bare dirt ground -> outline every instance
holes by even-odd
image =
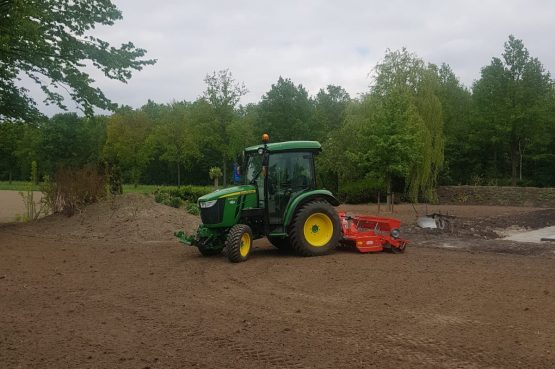
[[[23,215],[25,212],[25,204],[21,196],[18,191],[0,190],[0,223],[14,222],[17,215]],[[41,196],[42,198],[42,193],[38,191],[34,191],[34,198],[35,202],[40,202]]]
[[[254,254],[246,263],[230,264],[224,256],[202,258],[194,248],[183,247],[170,236],[175,228],[195,229],[198,219],[140,196],[129,195],[112,203],[98,204],[69,219],[57,216],[47,217],[35,223],[0,225],[0,368],[554,368],[555,358],[555,244],[523,244],[492,239],[492,230],[509,224],[531,229],[541,223],[555,224],[555,210],[480,207],[460,208],[452,229],[436,232],[418,230],[410,224],[415,215],[400,210],[394,216],[411,218],[404,227],[405,236],[412,241],[405,254],[362,254],[342,249],[326,257],[306,258],[280,254],[264,240],[258,241]],[[352,213],[365,213],[356,207]]]

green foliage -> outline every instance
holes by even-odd
[[[325,142],[327,151],[318,162],[325,171],[337,173],[340,193],[345,186],[349,192],[360,192],[360,186],[366,184],[368,191],[380,189],[385,193],[392,190],[393,184],[404,183],[413,201],[422,195],[429,199],[433,199],[438,176],[443,162],[444,139],[442,110],[440,101],[437,95],[439,84],[435,66],[426,66],[422,60],[404,50],[393,52],[388,52],[383,61],[377,65],[375,82],[369,94],[352,103],[346,113],[344,124],[332,133]],[[405,188],[393,188],[402,192]]]
[[[258,105],[258,110],[257,125],[260,132],[266,132],[270,134],[270,138],[274,142],[293,140],[300,140],[315,139],[317,134],[315,131],[311,130],[310,125],[313,114],[313,106],[309,98],[307,90],[301,85],[296,85],[289,79],[284,79],[280,76],[277,83],[272,85],[271,89],[263,96],[261,101]]]
[[[239,102],[240,98],[248,92],[244,84],[236,82],[230,71],[226,69],[207,75],[204,80],[206,84],[206,89],[204,93],[204,98],[208,103],[212,110],[212,118],[209,122],[211,123],[210,127],[209,144],[213,151],[217,152],[221,158],[223,173],[223,184],[226,185],[227,181],[227,170],[228,160],[233,159],[239,154],[242,148],[237,151],[238,147],[230,141],[231,132],[237,133],[241,126],[231,125],[236,116],[236,107]]]
[[[185,205],[185,210],[190,214],[195,215],[199,215],[200,213],[200,211],[197,204],[193,202],[186,202]]]
[[[222,172],[220,168],[218,167],[211,167],[209,171],[209,175],[210,179],[214,179],[213,180],[221,177],[222,176]]]
[[[191,184],[206,185],[222,176],[225,184],[232,163],[241,163],[241,149],[260,142],[261,133],[268,132],[272,141],[316,139],[322,143],[323,151],[316,159],[318,185],[331,190],[346,201],[372,201],[379,190],[384,195],[390,189],[411,199],[424,198],[433,201],[436,184],[470,184],[555,186],[555,88],[549,74],[537,59],[531,57],[521,41],[511,36],[502,55],[483,68],[481,77],[470,90],[461,84],[449,66],[428,64],[407,50],[388,51],[374,70],[374,81],[365,95],[352,99],[342,87],[330,85],[311,97],[303,86],[282,77],[265,93],[260,102],[242,106],[238,102],[246,92],[244,85],[235,81],[228,69],[206,75],[204,95],[193,102],[183,101],[161,104],[150,101],[140,108],[123,107],[109,117],[81,117],[75,114],[64,114],[22,122],[0,116],[0,180],[26,180],[30,175],[31,162],[38,161],[38,179],[54,178],[58,168],[100,167],[117,190],[151,193],[160,185],[172,185],[159,200],[170,204],[173,197],[181,199],[181,206],[194,208],[198,197],[206,192],[191,190]],[[220,168],[220,174],[209,173],[214,166]],[[0,33],[0,49],[6,36]],[[13,100],[11,108],[20,109]]]
[[[137,111],[121,110],[109,118],[107,128],[107,138],[103,153],[105,160],[121,167],[127,179],[136,185],[138,184],[142,173],[150,158],[151,146],[145,145],[148,136],[152,130],[152,126],[146,113],[142,111]]]
[[[130,42],[114,47],[90,34],[92,29],[99,25],[111,25],[122,17],[121,13],[110,0],[82,0],[70,1],[48,0],[2,0],[0,4],[0,118],[32,120],[41,115],[36,108],[34,100],[28,95],[28,90],[18,86],[17,81],[24,75],[39,85],[46,97],[45,102],[66,109],[61,89],[67,92],[83,111],[88,115],[92,115],[94,107],[111,110],[116,106],[99,89],[92,86],[93,79],[84,70],[86,60],[109,78],[123,82],[130,79],[134,70],[141,70],[144,65],[154,64],[154,60],[143,60],[146,51],[136,47]]]
[[[487,151],[494,173],[506,173],[503,156],[508,156],[510,161],[510,178],[513,186],[517,184],[517,179],[522,177],[523,166],[525,162],[524,157],[529,148],[533,146],[533,141],[538,140],[538,133],[545,131],[546,127],[554,128],[551,108],[553,95],[553,84],[549,73],[545,71],[539,60],[530,56],[522,41],[511,35],[506,43],[502,58],[493,58],[491,64],[482,69],[481,78],[473,85],[473,98],[476,111],[476,126],[485,139],[481,142]]]
[[[170,187],[158,188],[154,193],[155,201],[159,203],[177,208],[183,206],[188,213],[195,215],[199,214],[197,203],[198,198],[213,191],[213,187],[191,186],[185,186],[181,187]]]

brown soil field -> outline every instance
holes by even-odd
[[[259,240],[251,257],[246,263],[231,264],[224,255],[207,258],[173,240],[172,231],[179,228],[192,231],[199,222],[198,218],[137,195],[127,195],[112,201],[92,206],[72,218],[49,216],[33,223],[0,225],[0,368],[554,368],[555,357],[555,244],[526,244],[493,239],[495,229],[510,226],[533,228],[555,224],[555,209],[477,207],[457,207],[451,228],[442,232],[415,229],[412,206],[397,206],[395,216],[405,220],[404,235],[412,241],[404,254],[360,254],[351,250],[338,250],[329,256],[309,258],[280,254],[265,240]],[[361,214],[373,211],[362,206],[346,206],[342,209]]]

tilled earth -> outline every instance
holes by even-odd
[[[405,254],[361,254],[348,250],[339,250],[327,257],[305,258],[280,254],[264,240],[257,241],[257,248],[247,262],[233,265],[223,256],[202,258],[194,248],[185,248],[175,241],[120,237],[116,240],[103,236],[81,239],[70,237],[36,233],[30,225],[5,225],[0,227],[0,367],[9,368],[553,368],[555,364],[555,244],[522,244],[488,239],[478,232],[470,234],[430,233],[408,229],[407,237],[413,241]],[[471,227],[487,220],[474,218]]]

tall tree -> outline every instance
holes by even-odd
[[[435,189],[438,177],[444,161],[444,140],[442,107],[438,96],[439,84],[437,73],[437,67],[433,65],[426,65],[422,59],[404,49],[396,51],[388,51],[382,62],[378,63],[375,69],[376,77],[370,92],[378,99],[388,101],[391,97],[404,96],[410,100],[406,104],[404,98],[398,101],[404,104],[390,105],[389,109],[400,109],[405,120],[404,124],[420,130],[417,134],[421,143],[420,147],[419,160],[414,161],[407,181],[409,193],[414,200],[422,193],[427,198],[432,200],[435,196]]]
[[[280,76],[277,83],[272,85],[271,89],[263,96],[261,102],[259,103],[258,124],[262,130],[269,132],[272,141],[302,140],[311,139],[316,139],[317,133],[310,129],[310,125],[314,110],[306,89],[301,85],[296,85],[289,79],[284,79]]]
[[[189,168],[194,160],[200,159],[201,154],[199,145],[200,143],[201,127],[193,125],[189,113],[190,104],[185,102],[175,102],[161,108],[158,117],[158,121],[156,127],[149,138],[152,144],[158,146],[161,153],[160,159],[175,165],[177,176],[177,185],[181,186],[181,167]]]
[[[340,86],[332,85],[328,85],[325,89],[321,89],[316,96],[314,100],[315,109],[314,114],[314,123],[311,124],[313,128],[317,133],[317,139],[322,140],[322,141],[332,132],[338,129],[344,121],[347,107],[351,100],[350,96],[345,89]]]
[[[537,58],[532,58],[522,41],[511,35],[505,45],[502,58],[493,58],[491,64],[483,68],[481,72],[481,78],[473,85],[473,93],[479,121],[490,129],[492,140],[500,146],[500,150],[507,152],[510,158],[510,169],[511,184],[515,186],[519,177],[519,167],[522,171],[524,153],[536,131],[548,117],[548,101],[552,85],[550,75]]]
[[[222,159],[223,175],[223,185],[227,185],[227,171],[228,161],[233,158],[230,155],[230,142],[228,138],[228,128],[235,116],[235,110],[240,99],[244,95],[248,92],[244,84],[236,82],[230,71],[227,69],[209,74],[205,77],[206,89],[204,93],[204,97],[212,107],[214,114],[216,126],[216,130],[212,132],[217,143],[215,147],[220,153]]]
[[[443,183],[462,183],[477,166],[476,160],[480,160],[484,155],[484,148],[481,141],[484,137],[475,135],[474,127],[471,127],[472,100],[470,91],[462,84],[452,70],[448,64],[442,64],[437,71],[439,83],[438,97],[441,103],[444,121],[445,143],[445,162],[443,167],[442,178]]]
[[[93,86],[94,80],[84,71],[86,60],[109,78],[124,82],[131,78],[133,70],[141,70],[143,66],[152,64],[156,61],[143,59],[146,51],[136,47],[130,42],[114,47],[108,43],[91,35],[90,31],[98,25],[111,25],[122,17],[121,13],[110,0],[0,0],[0,119],[32,119],[40,114],[37,109],[35,101],[28,95],[29,91],[17,83],[23,74],[38,84],[46,96],[45,103],[58,105],[62,109],[66,108],[63,95],[59,91],[67,92],[83,111],[88,115],[92,115],[94,107],[111,110],[116,107],[99,88]]]
[[[25,126],[19,123],[11,121],[0,121],[0,178],[7,178],[11,184],[13,177],[18,174],[19,170],[18,163],[18,159],[16,154],[18,143],[23,137]]]
[[[106,160],[112,164],[120,166],[127,176],[136,187],[138,184],[144,169],[151,158],[151,147],[147,144],[147,138],[150,133],[153,126],[146,113],[142,111],[134,111],[127,109],[123,109],[111,116],[108,121],[106,143],[103,150],[103,155]]]

